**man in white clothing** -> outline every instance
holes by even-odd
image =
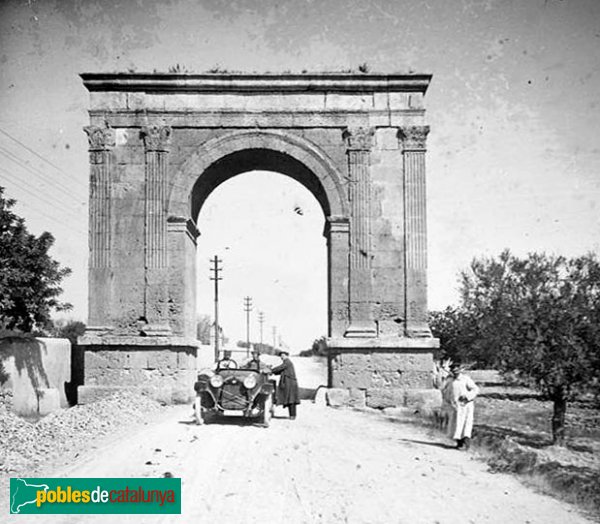
[[[448,426],[448,435],[456,441],[458,449],[469,449],[472,432],[474,415],[474,400],[479,392],[479,388],[471,378],[462,371],[460,364],[454,362],[450,368],[451,379],[447,381],[444,387],[443,397],[449,400],[451,408],[449,425]]]

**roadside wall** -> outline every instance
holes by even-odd
[[[0,375],[0,388],[9,389],[13,392],[13,411],[20,415],[29,415],[46,414],[55,409],[68,406],[65,387],[71,380],[71,345],[69,339],[12,337],[0,338],[0,361],[2,365]]]

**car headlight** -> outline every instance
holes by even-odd
[[[243,384],[246,389],[251,389],[255,387],[257,383],[256,378],[254,375],[249,375],[244,379]]]
[[[210,378],[210,383],[213,388],[218,388],[222,386],[223,384],[223,377],[217,374]]]

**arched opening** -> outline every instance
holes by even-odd
[[[214,276],[211,261],[215,255],[222,260],[219,285],[219,325],[226,340],[222,347],[236,352],[246,340],[246,314],[244,310],[244,297],[251,297],[250,326],[250,340],[252,344],[261,343],[267,352],[273,347],[287,347],[294,353],[309,349],[315,339],[327,334],[327,247],[323,232],[325,217],[319,203],[306,188],[291,178],[272,171],[249,171],[232,177],[212,191],[203,204],[197,218],[197,224],[201,234],[197,242],[197,310],[204,340],[214,344],[214,282],[208,279]],[[211,336],[206,336],[206,325],[210,318]]]
[[[252,296],[253,308],[251,315],[251,342],[261,342],[258,311],[263,311],[262,342],[272,346],[286,345],[295,353],[309,349],[315,339],[328,334],[329,288],[328,253],[326,240],[323,236],[332,209],[327,194],[320,180],[305,164],[288,154],[265,148],[250,148],[228,154],[209,165],[196,179],[190,195],[191,215],[201,234],[197,241],[197,312],[205,324],[208,316],[214,320],[214,291],[209,280],[209,258],[217,254],[227,268],[220,290],[219,324],[228,340],[226,345],[234,348],[246,339],[246,321],[243,305],[244,296]]]
[[[254,171],[268,171],[280,173],[289,176],[301,184],[313,194],[321,206],[325,217],[331,215],[331,207],[324,189],[320,181],[314,173],[304,164],[288,154],[269,149],[257,148],[253,149],[246,149],[229,154],[221,158],[209,166],[194,184],[191,197],[191,210],[192,218],[197,217],[204,203],[212,191],[224,182],[239,174]]]

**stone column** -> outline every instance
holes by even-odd
[[[371,191],[370,168],[370,153],[373,143],[374,130],[369,128],[346,129],[344,133],[347,154],[349,199],[351,211],[350,236],[350,306],[349,310],[350,324],[345,334],[346,337],[375,337],[376,333],[372,312],[372,263],[371,240]]]
[[[115,146],[115,132],[107,125],[103,127],[97,126],[88,126],[83,129],[88,136],[89,146],[90,178],[89,237],[89,292],[88,331],[104,331],[110,329],[111,322],[112,288],[111,257],[111,231],[112,227],[111,204],[112,193],[111,189],[112,175],[111,149]]]
[[[426,183],[425,162],[426,140],[429,130],[429,126],[408,126],[400,129],[399,136],[402,144],[403,156],[405,227],[405,269],[406,335],[412,337],[432,337],[427,320],[427,243],[426,220]]]
[[[172,129],[168,126],[151,126],[142,128],[141,133],[145,148],[145,212],[144,235],[145,270],[144,295],[144,316],[148,325],[143,330],[145,335],[170,335],[168,304],[168,255],[167,232],[168,178],[168,155]]]
[[[327,240],[328,254],[328,305],[329,337],[342,337],[346,331],[349,321],[349,235],[350,227],[348,218],[344,217],[330,216],[327,220],[324,234]]]

